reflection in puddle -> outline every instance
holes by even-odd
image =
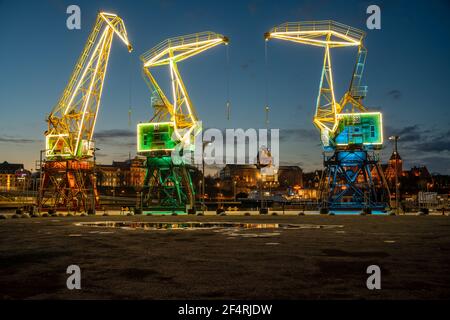
[[[263,237],[261,238],[270,237],[278,236],[281,234],[276,232],[268,233],[243,233],[231,232],[226,234],[232,237],[235,237],[240,236],[246,238],[250,238]]]
[[[122,221],[101,221],[97,222],[84,222],[74,223],[78,226],[100,227],[113,228],[119,228],[129,230],[141,229],[146,230],[188,230],[211,229],[216,229],[212,231],[220,232],[224,229],[240,230],[245,229],[318,229],[341,228],[344,226],[340,225],[324,225],[302,224],[269,223],[244,223],[222,222],[180,222],[176,223],[156,222],[144,222]],[[280,235],[273,233],[269,233],[268,236]],[[250,235],[255,237],[255,234]]]

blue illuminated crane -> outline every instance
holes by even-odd
[[[378,112],[369,112],[362,102],[367,92],[367,87],[362,85],[362,79],[367,52],[363,44],[365,32],[334,21],[320,21],[285,23],[275,27],[265,34],[266,42],[270,39],[279,39],[324,48],[324,59],[319,90],[313,122],[320,132],[324,153],[324,170],[321,181],[320,188],[321,211],[326,213],[330,209],[362,209],[366,212],[376,209],[386,209],[389,194],[382,170],[380,169],[377,151],[381,150],[383,143],[382,113]],[[331,55],[331,48],[355,47],[359,49],[349,88],[340,101],[336,101],[334,86]]]

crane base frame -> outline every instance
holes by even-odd
[[[87,212],[91,209],[94,213],[99,207],[99,198],[96,186],[95,172],[93,161],[85,160],[46,160],[42,166],[42,172],[40,188],[37,203],[38,211],[53,210],[72,212]]]
[[[146,174],[143,187],[143,192],[142,213],[150,212],[154,214],[171,212],[176,213],[182,212],[187,213],[195,208],[195,193],[188,167],[184,164],[174,164],[170,156],[162,156],[158,157],[147,157]]]
[[[343,210],[360,209],[383,210],[389,207],[389,190],[383,173],[380,167],[378,158],[375,153],[364,150],[336,150],[333,155],[329,156],[324,154],[324,169],[321,180],[319,189],[320,209]],[[374,172],[378,177],[374,180]]]

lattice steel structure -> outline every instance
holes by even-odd
[[[327,20],[289,23],[285,23],[275,27],[265,34],[266,42],[270,39],[277,39],[324,48],[324,57],[319,89],[313,123],[319,129],[324,150],[324,163],[325,169],[322,178],[320,191],[323,209],[356,208],[362,208],[368,211],[374,208],[383,209],[388,206],[389,192],[381,169],[379,165],[377,150],[382,148],[383,138],[382,114],[378,112],[369,112],[362,102],[367,92],[367,87],[362,85],[362,78],[367,52],[363,44],[365,32],[334,21]],[[336,98],[333,78],[331,48],[354,47],[358,49],[357,57],[349,88],[338,103]]]
[[[137,131],[137,152],[147,157],[147,171],[144,183],[144,210],[150,210],[154,212],[193,212],[195,203],[195,194],[188,168],[183,160],[183,151],[194,149],[193,140],[201,129],[197,115],[179,71],[177,64],[182,61],[222,44],[228,44],[228,37],[212,32],[202,32],[194,34],[167,39],[145,53],[141,55],[144,77],[151,92],[151,100],[154,111],[154,115],[149,122],[138,124]],[[169,65],[171,84],[171,100],[165,94],[151,72],[152,68]]]
[[[47,118],[48,128],[45,134],[46,145],[45,152],[46,159],[42,165],[42,176],[38,202],[39,211],[44,208],[65,209],[76,211],[94,209],[98,206],[98,195],[96,189],[93,158],[95,153],[93,137],[110,53],[113,36],[117,35],[125,44],[131,53],[132,49],[123,20],[115,14],[100,12],[83,50],[76,64],[68,83],[59,100]]]

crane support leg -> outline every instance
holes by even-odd
[[[85,160],[49,160],[44,162],[42,169],[42,177],[38,200],[38,212],[51,210],[55,211],[89,212],[90,208],[94,212],[99,206],[99,197],[96,187],[93,162]]]
[[[336,150],[332,156],[324,155],[324,170],[320,187],[321,209],[338,210],[362,209],[375,210],[383,210],[389,207],[389,192],[383,176],[379,169],[379,161],[374,154],[368,151],[358,150]]]
[[[165,214],[178,213],[193,213],[195,202],[195,193],[188,168],[185,164],[174,164],[170,156],[163,156],[161,157],[148,157],[147,160],[146,176],[144,181],[143,192],[144,197],[143,202],[143,213]]]

